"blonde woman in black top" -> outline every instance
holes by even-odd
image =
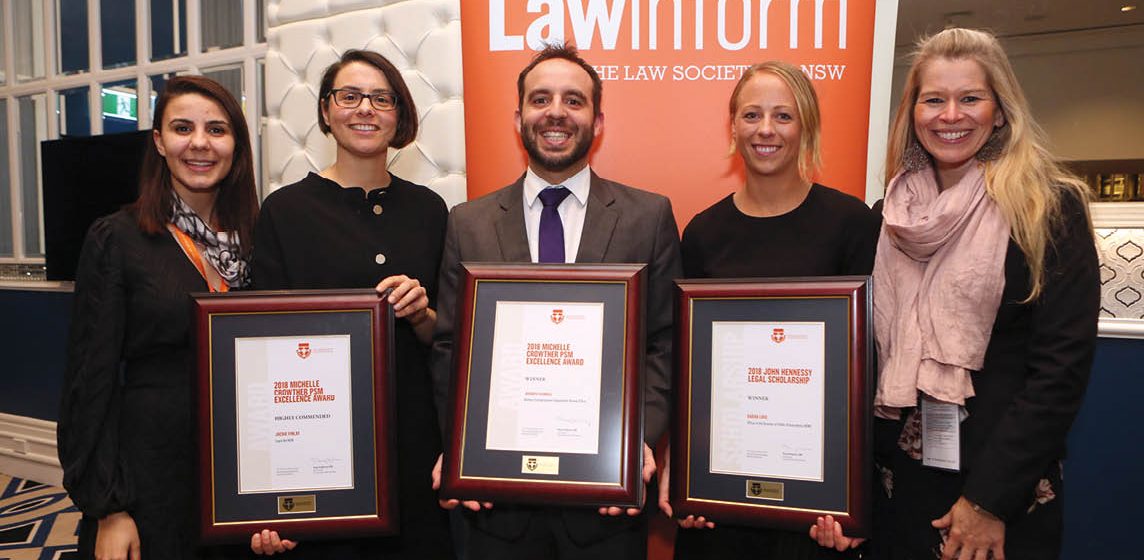
[[[877,219],[863,201],[812,181],[819,166],[820,113],[814,88],[800,69],[784,62],[772,61],[753,66],[745,72],[732,93],[729,108],[731,120],[731,151],[742,160],[746,181],[736,191],[694,217],[683,232],[682,248],[685,277],[691,278],[863,275],[870,273],[877,233]],[[689,517],[681,520],[675,548],[676,559],[716,559],[747,558],[781,559],[830,557],[836,553],[817,544],[804,533],[730,526],[710,519]],[[670,515],[666,472],[661,478],[661,508]]]
[[[1095,350],[1100,280],[1085,185],[1063,169],[1052,156],[1002,48],[994,36],[981,31],[952,28],[920,41],[890,134],[882,230],[874,270],[874,321],[879,361],[874,451],[885,493],[872,544],[886,558],[1054,558],[1059,556],[1062,530],[1061,467],[1068,430],[1082,402]],[[948,436],[961,445],[946,460],[947,469],[929,468],[931,450],[923,446],[922,409],[950,411],[962,419]]]

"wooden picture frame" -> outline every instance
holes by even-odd
[[[398,528],[395,449],[393,310],[374,290],[320,290],[314,291],[242,292],[192,295],[197,353],[197,391],[201,541],[208,543],[248,542],[252,533],[271,528],[286,538],[302,540],[394,534]]]
[[[535,265],[463,263],[463,288],[459,296],[454,348],[454,382],[451,395],[450,428],[443,471],[442,497],[526,504],[638,507],[643,497],[642,466],[642,431],[645,265],[610,264]]]
[[[868,277],[680,280],[676,282],[675,415],[673,426],[671,460],[671,503],[677,516],[701,515],[714,522],[769,527],[805,532],[818,516],[833,515],[852,537],[869,536],[871,508],[872,382],[871,294]]]

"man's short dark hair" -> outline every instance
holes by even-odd
[[[558,59],[566,60],[580,66],[589,76],[593,84],[593,90],[591,96],[594,110],[597,115],[601,112],[602,82],[596,70],[581,57],[574,45],[552,43],[546,45],[545,48],[536,53],[529,64],[520,72],[517,83],[518,95],[518,109],[523,107],[525,82],[526,76],[539,64],[547,60]]]

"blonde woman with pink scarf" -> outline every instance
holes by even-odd
[[[876,397],[875,455],[885,492],[872,543],[879,558],[1058,558],[1062,532],[1061,469],[1067,432],[1082,402],[1093,358],[1099,302],[1099,277],[1085,185],[1062,169],[1050,153],[1004,52],[993,35],[976,30],[948,29],[920,42],[891,131],[882,227],[874,269],[874,312],[879,374]],[[819,542],[842,549],[854,544],[837,525],[818,526]]]

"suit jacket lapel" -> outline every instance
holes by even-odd
[[[523,176],[507,188],[502,190],[497,196],[502,213],[497,217],[495,226],[502,259],[506,262],[531,262],[524,219],[523,200]]]
[[[613,206],[615,199],[614,193],[610,184],[592,172],[588,202],[580,243],[577,254],[576,262],[583,263],[596,263],[603,262],[620,213]]]

